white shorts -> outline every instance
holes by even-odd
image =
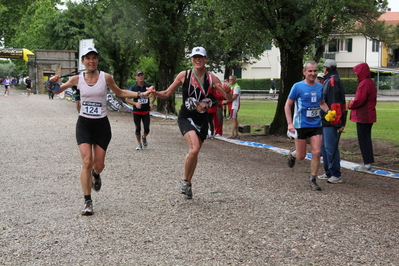
[[[238,110],[234,109],[232,109],[230,113],[230,118],[237,118],[238,114]]]

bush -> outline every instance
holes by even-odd
[[[269,90],[271,82],[270,79],[237,79],[237,82],[242,90]],[[281,88],[280,87],[280,80],[278,79],[274,79],[276,86],[277,89]]]
[[[345,93],[346,94],[355,94],[357,87],[359,83],[356,78],[341,78],[341,82],[342,81]]]
[[[237,79],[237,81],[240,86],[242,90],[269,90],[270,88],[270,79]],[[355,94],[357,86],[358,86],[358,82],[356,78],[341,78],[344,88],[346,94]],[[275,79],[276,87],[278,89],[279,89],[281,85],[280,79]]]

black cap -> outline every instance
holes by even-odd
[[[136,70],[135,76],[137,76],[141,74],[144,75],[143,71],[139,70],[137,72]]]

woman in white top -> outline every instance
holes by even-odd
[[[84,215],[90,215],[94,214],[92,205],[91,192],[92,186],[95,191],[99,191],[101,187],[101,181],[100,174],[104,168],[106,150],[111,139],[111,130],[107,115],[107,90],[108,86],[118,97],[145,98],[150,97],[150,90],[156,90],[152,87],[145,93],[134,92],[127,90],[121,90],[116,84],[113,78],[110,74],[97,70],[98,62],[98,51],[94,48],[86,48],[82,54],[82,64],[86,67],[86,71],[74,76],[67,82],[60,86],[58,90],[54,90],[54,93],[60,93],[72,86],[76,86],[80,89],[81,107],[79,116],[76,127],[76,137],[82,161],[82,168],[80,176],[83,192],[85,199],[85,204],[81,214]],[[56,75],[50,79],[53,82],[58,81],[60,77]]]

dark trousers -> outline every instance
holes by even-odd
[[[373,149],[372,145],[371,132],[373,124],[374,123],[356,123],[357,129],[358,141],[361,152],[363,159],[364,164],[369,164],[374,163]]]
[[[214,113],[208,113],[208,119],[209,129],[212,136],[214,135],[215,128],[214,123]]]
[[[141,121],[143,122],[144,132],[146,134],[148,134],[150,131],[150,114],[148,113],[144,115],[134,114],[133,113],[133,118],[136,128],[135,134],[138,135],[142,134],[141,133]]]

